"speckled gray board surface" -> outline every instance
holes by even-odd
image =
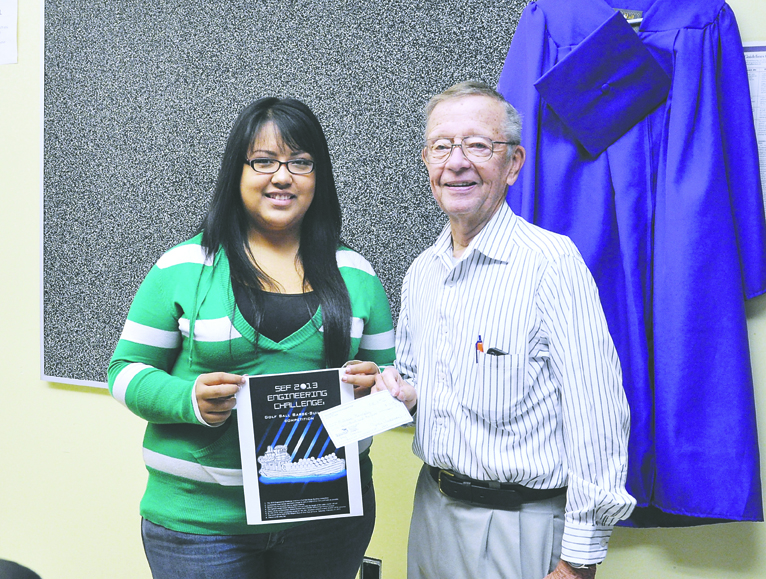
[[[43,214],[43,376],[62,382],[105,382],[106,369],[135,291],[152,264],[167,249],[194,234],[208,204],[229,129],[239,110],[260,96],[294,97],[305,101],[319,117],[328,138],[344,215],[344,240],[370,260],[384,284],[396,317],[402,278],[411,260],[432,242],[446,221],[432,198],[420,157],[424,106],[430,96],[461,80],[480,79],[495,85],[525,0],[487,1],[456,0],[423,2],[310,0],[218,1],[56,0],[45,3],[44,193]]]

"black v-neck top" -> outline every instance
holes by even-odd
[[[263,311],[260,327],[256,327],[254,301],[248,288],[232,279],[232,283],[236,304],[246,321],[262,335],[277,343],[281,341],[301,328],[314,316],[319,306],[319,298],[314,291],[299,294],[288,294],[269,292],[261,292],[263,299]]]

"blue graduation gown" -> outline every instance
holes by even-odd
[[[507,198],[512,209],[527,220],[570,237],[577,244],[597,281],[609,326],[623,365],[624,383],[632,411],[628,489],[638,500],[638,524],[651,526],[694,524],[711,520],[763,520],[759,460],[744,300],[766,292],[766,230],[752,112],[741,40],[731,8],[721,0],[537,0],[526,7],[516,31],[497,88],[520,111],[524,124],[522,141],[528,160]],[[576,53],[585,39],[614,15],[617,7],[644,11],[638,37],[670,79],[668,97],[625,131],[607,135],[605,150],[589,153],[578,138],[576,126],[565,124],[540,95],[534,84],[570,54],[572,70],[586,72]],[[570,99],[577,108],[589,97],[572,77]],[[606,132],[615,131],[610,113],[620,107],[600,107]],[[616,78],[603,78],[604,92],[618,86]],[[631,93],[617,90],[614,98],[631,100]],[[604,59],[620,57],[606,51]]]

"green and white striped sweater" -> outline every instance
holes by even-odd
[[[275,531],[288,525],[248,526],[245,521],[244,502],[236,413],[221,427],[205,426],[193,401],[194,382],[200,374],[217,371],[251,375],[301,371],[325,368],[320,308],[309,323],[277,344],[261,334],[255,354],[255,332],[237,309],[231,284],[229,262],[222,248],[212,260],[205,257],[200,234],[166,252],[152,268],[138,290],[108,370],[109,387],[113,397],[149,423],[144,438],[144,458],[149,474],[147,488],[141,503],[141,514],[147,519],[172,530],[202,534],[245,534]],[[385,292],[370,264],[359,254],[343,247],[336,253],[338,266],[349,291],[352,311],[350,359],[370,360],[381,366],[394,362],[394,336],[389,305]],[[363,484],[371,479],[372,469],[367,450],[360,457]]]

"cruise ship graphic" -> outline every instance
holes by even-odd
[[[317,458],[301,458],[297,462],[293,462],[286,445],[277,445],[273,447],[269,445],[264,455],[257,458],[258,463],[260,463],[259,476],[262,483],[293,482],[315,482],[333,480],[339,478],[345,474],[345,459],[339,458],[333,453]]]

